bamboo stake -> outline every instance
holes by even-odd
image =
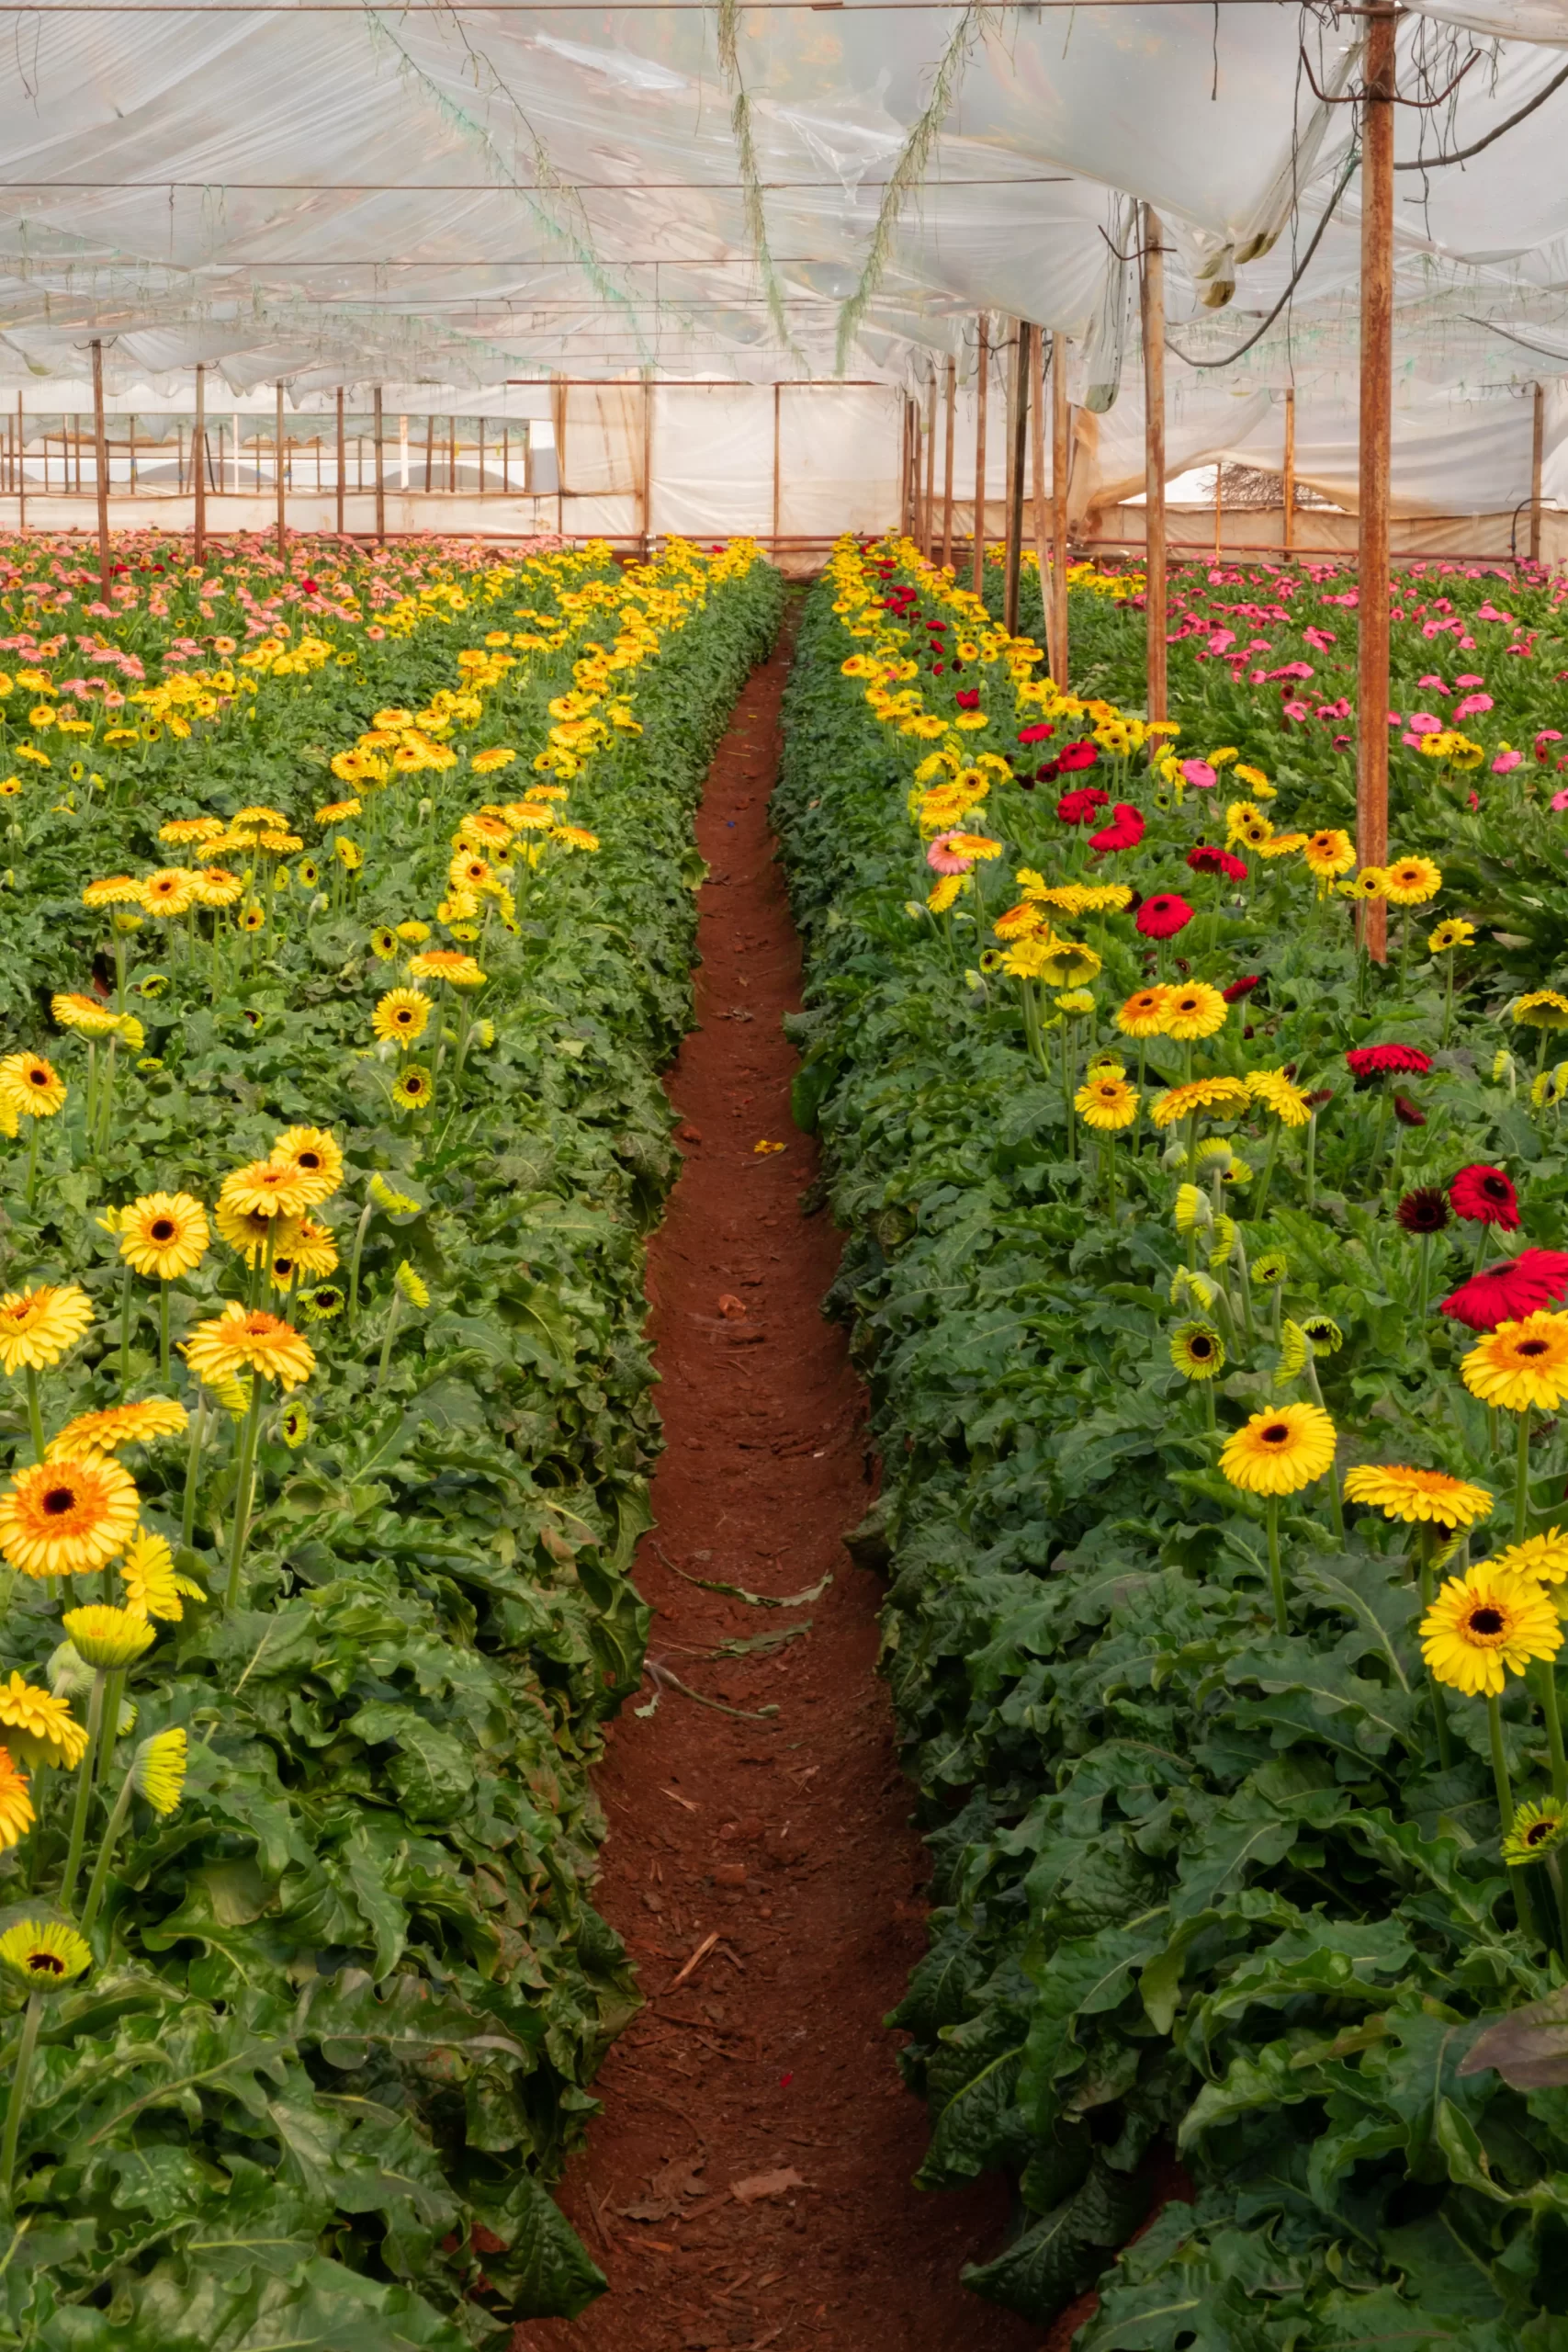
[[[945,424],[942,562],[944,570],[952,569],[953,556],[952,543],[953,537],[956,374],[956,359],[951,354],[946,361],[945,382]]]
[[[1533,387],[1532,446],[1529,554],[1531,564],[1539,564],[1540,559],[1542,481],[1544,440],[1544,387],[1539,380]]]
[[[374,390],[373,406],[375,519],[375,533],[378,545],[385,544],[385,527],[384,431],[382,388],[378,383]]]
[[[937,412],[937,373],[933,363],[928,380],[925,424],[925,461],[921,546],[928,563],[934,556],[934,483]]]
[[[1029,322],[1020,318],[1015,322],[1013,366],[1011,370],[1009,450],[1009,503],[1004,594],[1004,625],[1010,635],[1017,632],[1030,379],[1029,348],[1032,330]]]
[[[641,541],[643,559],[647,560],[650,542],[651,522],[651,468],[653,443],[653,393],[650,370],[645,368],[642,382],[642,436],[640,488],[641,492]]]
[[[285,492],[284,387],[281,379],[276,381],[275,467],[276,522],[278,558],[287,564],[287,541]]]
[[[1285,391],[1284,447],[1282,485],[1283,512],[1282,526],[1282,551],[1289,555],[1293,549],[1296,481],[1295,475],[1295,390],[1292,388]]]
[[[1154,208],[1145,204],[1141,278],[1142,322],[1145,408],[1145,544],[1146,704],[1148,719],[1162,721],[1168,717],[1167,672],[1167,547],[1165,482],[1165,314],[1162,226]]]
[[[1066,340],[1058,333],[1054,339],[1052,361],[1053,433],[1053,556],[1049,650],[1053,678],[1065,692],[1067,688],[1069,658],[1067,561],[1067,508],[1070,477],[1070,419],[1066,384]]]
[[[1043,622],[1048,628],[1049,599],[1048,592],[1050,528],[1045,482],[1045,341],[1043,330],[1036,329],[1032,337],[1030,420],[1032,511],[1040,588]]]
[[[984,312],[977,315],[976,419],[975,495],[973,520],[973,594],[983,593],[986,530],[987,429],[989,367],[988,314]]]
[[[18,536],[25,530],[25,423],[22,393],[18,390],[17,402],[17,475],[18,507]]]
[[[110,584],[107,458],[104,402],[102,345],[100,338],[92,338],[96,480],[101,601],[107,603]]]
[[[341,539],[345,530],[344,514],[346,457],[344,389],[340,385],[335,395],[335,516],[337,533]]]
[[[206,473],[203,460],[205,452],[205,367],[197,362],[195,370],[195,413],[193,430],[194,514],[193,529],[193,560],[198,565],[205,561],[206,545]]]
[[[1358,855],[1362,865],[1382,865],[1386,862],[1389,678],[1390,466],[1393,387],[1393,105],[1395,83],[1395,8],[1389,5],[1368,7],[1361,133],[1360,373],[1359,497]],[[1386,962],[1386,904],[1380,898],[1360,902],[1362,938],[1371,960]]]

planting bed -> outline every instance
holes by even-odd
[[[779,581],[744,548],[620,571],[602,549],[498,561],[453,548],[361,560],[326,545],[209,557],[165,541],[129,544],[107,606],[70,550],[34,541],[3,549],[0,1046],[0,1547],[7,1563],[0,1644],[0,1924],[11,2216],[0,2282],[0,2339],[20,2345],[153,2352],[313,2344],[346,2352],[500,2342],[516,2313],[578,2311],[603,2279],[546,2190],[581,2125],[596,2063],[637,1999],[624,1949],[586,1896],[604,1822],[587,1782],[604,1720],[639,1682],[647,1613],[627,1578],[657,1439],[642,1337],[641,1250],[676,1164],[658,1073],[686,1020],[697,864],[689,820],[712,741],[777,620]]]
[[[1016,2181],[1021,2225],[968,2272],[978,2290],[1043,2321],[1098,2282],[1079,2352],[1182,2352],[1182,2347],[1562,2346],[1568,2151],[1562,1821],[1568,1781],[1557,1722],[1568,1351],[1555,1041],[1568,1007],[1548,984],[1564,909],[1552,797],[1554,589],[1443,581],[1433,684],[1401,685],[1389,868],[1359,877],[1349,841],[1350,769],[1326,718],[1274,715],[1276,682],[1233,675],[1194,628],[1174,651],[1175,746],[1108,702],[1058,695],[1041,659],[904,544],[843,545],[807,604],[776,807],[808,958],[796,1115],[820,1129],[847,1254],[833,1296],[870,1386],[886,1485],[852,1547],[889,1568],[885,1659],[939,1875],[931,1946],[898,2013],[933,2127],[920,2179],[935,2188],[1002,2166]],[[1138,612],[1078,594],[1073,617],[1087,673],[1134,701]],[[1390,899],[1389,967],[1357,954],[1354,894]],[[1323,618],[1323,590],[1225,582],[1225,593]],[[1291,616],[1249,622],[1279,668],[1301,650]],[[1354,615],[1336,606],[1334,657],[1349,660]],[[1493,627],[1508,633],[1495,662],[1461,641]]]

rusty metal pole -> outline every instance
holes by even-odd
[[[374,452],[375,534],[378,545],[384,545],[386,533],[385,506],[384,430],[382,386],[378,384],[375,387],[373,408]]]
[[[107,602],[111,570],[108,515],[107,449],[104,401],[102,340],[92,338],[96,484],[101,599]]]
[[[976,425],[975,493],[973,519],[973,594],[979,594],[983,592],[986,526],[987,434],[989,363],[988,314],[982,312],[977,319]]]
[[[1031,492],[1032,532],[1037,561],[1043,630],[1049,634],[1049,512],[1045,484],[1045,331],[1037,327],[1032,336],[1030,418]]]
[[[950,354],[946,365],[945,386],[945,424],[942,563],[944,570],[951,569],[953,559],[952,548],[953,507],[955,403],[956,392],[956,359]]]
[[[1009,501],[1003,624],[1010,634],[1017,634],[1029,405],[1031,323],[1021,319],[1015,320],[1015,340],[1010,399]]]
[[[1165,483],[1165,313],[1162,230],[1157,214],[1147,203],[1143,207],[1142,325],[1145,412],[1145,544],[1146,707],[1149,719],[1164,721],[1168,715],[1167,670],[1167,548]]]
[[[1539,564],[1540,559],[1542,481],[1544,445],[1544,387],[1538,381],[1533,388],[1532,443],[1529,554],[1531,564]]]
[[[276,383],[275,434],[275,469],[276,519],[277,551],[280,562],[287,564],[287,540],[285,491],[285,441],[284,385],[280,379]]]
[[[205,367],[197,362],[195,370],[195,411],[193,442],[193,479],[194,499],[193,532],[193,560],[198,565],[205,563],[206,546],[205,389]]]
[[[1361,865],[1382,866],[1387,859],[1388,717],[1390,686],[1390,472],[1393,386],[1393,223],[1396,11],[1390,5],[1368,9],[1361,129],[1360,373],[1359,479],[1359,624],[1357,846]],[[1386,961],[1386,903],[1381,899],[1361,901],[1362,940],[1372,961]]]
[[[337,536],[342,539],[345,529],[344,511],[346,459],[344,402],[344,389],[340,386],[336,390],[335,406],[336,444],[335,448],[335,517]]]
[[[1295,392],[1293,387],[1285,392],[1284,440],[1282,487],[1283,512],[1282,522],[1282,551],[1288,555],[1293,549],[1295,501]]]
[[[1052,677],[1065,692],[1068,682],[1067,503],[1070,474],[1070,417],[1066,378],[1066,343],[1059,331],[1054,338],[1051,368],[1053,444],[1052,476],[1053,496],[1053,546],[1049,649]]]
[[[924,430],[925,447],[924,487],[922,526],[919,537],[922,553],[929,563],[934,557],[934,503],[937,408],[938,391],[936,368],[933,362],[928,382]]]

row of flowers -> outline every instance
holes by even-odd
[[[979,1826],[939,1840],[950,1899],[904,2015],[936,2110],[932,2184],[1027,2147],[1029,2228],[976,2282],[1037,2316],[1096,2273],[1139,2207],[1137,2160],[1164,2123],[1199,2168],[1201,2218],[1173,2214],[1089,2343],[1179,2341],[1179,2280],[1239,2260],[1242,2205],[1291,2253],[1303,2311],[1337,2293],[1328,2252],[1349,2224],[1336,2191],[1313,2223],[1242,2187],[1255,2164],[1334,2168],[1341,2118],[1300,2054],[1334,2027],[1298,1967],[1292,2042],[1269,2040],[1270,1992],[1233,2006],[1232,1984],[1283,1984],[1308,1949],[1349,1950],[1382,1922],[1404,1938],[1370,2057],[1325,2056],[1322,2070],[1374,2117],[1388,2198],[1418,2169],[1388,2055],[1425,2001],[1450,2004],[1457,2030],[1442,2079],[1495,2166],[1511,2095],[1481,2062],[1475,2087],[1452,2087],[1486,2018],[1546,1994],[1568,1954],[1568,1788],[1556,1675],[1568,1581],[1558,1411],[1568,1393],[1568,1253],[1554,1248],[1563,1182],[1550,1046],[1568,1011],[1549,970],[1501,986],[1476,956],[1477,913],[1413,822],[1402,854],[1359,870],[1332,789],[1270,765],[1243,725],[1186,754],[1181,727],[1062,690],[976,598],[897,541],[840,546],[807,639],[791,762],[837,788],[784,802],[813,961],[815,1084],[856,1245],[848,1278],[894,1472],[880,1528],[908,1549],[889,1619],[897,1691],[934,1816],[967,1784]],[[1191,1792],[1156,1836],[1133,1741],[1155,1743]],[[1372,2232],[1353,2256],[1358,2288],[1400,2302],[1400,2265]],[[1386,969],[1358,950],[1359,904],[1376,896],[1397,913]],[[1442,2211],[1465,2228],[1473,2179],[1456,2154]],[[1538,2165],[1562,2162],[1549,2106],[1526,2127]],[[1527,2306],[1538,2293],[1522,2212],[1509,2227]],[[1313,1864],[1294,1800],[1315,1787]],[[1476,1970],[1472,1920],[1484,1916],[1493,1960]],[[938,1978],[965,1992],[932,2013]]]
[[[624,1955],[582,1897],[600,1826],[584,1780],[601,1718],[638,1678],[643,1613],[626,1577],[654,1433],[640,1352],[637,1231],[672,1164],[656,1071],[682,1015],[692,913],[681,875],[705,745],[773,618],[774,583],[747,548],[715,560],[682,548],[625,574],[598,548],[518,563],[439,560],[390,607],[338,560],[331,659],[294,661],[271,613],[254,643],[268,684],[148,742],[134,806],[94,791],[18,816],[19,1001],[51,1009],[0,1060],[0,1362],[13,1408],[0,1422],[0,1956],[25,2003],[9,2051],[0,2201],[15,2233],[1,2278],[22,2332],[115,2262],[117,2325],[196,2287],[183,2250],[252,2179],[276,2205],[268,2326],[327,2341],[355,2298],[388,2343],[468,2345],[504,2332],[498,2311],[577,2310],[603,2282],[542,2187],[586,2104],[585,2084],[632,1996]],[[131,2254],[96,2185],[114,2164],[164,2165],[186,2143],[165,2227]],[[292,2126],[239,2125],[257,2031],[270,2033],[317,2163],[300,2195]],[[106,2067],[130,2087],[96,2123],[96,2170],[64,2167]],[[197,2037],[209,2048],[197,2112],[157,2056]],[[50,917],[64,874],[78,913]]]

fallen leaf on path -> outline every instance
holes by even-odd
[[[688,1799],[671,1788],[660,1784],[660,1792],[670,1798],[689,1812],[694,1813],[699,1808],[695,1803]]]
[[[809,2186],[795,2167],[785,2167],[770,2172],[748,2177],[731,2184],[731,2194],[739,2201],[746,2205],[780,2196]]]
[[[787,1148],[786,1143],[780,1141],[773,1141],[763,1138],[755,1143],[752,1148],[753,1155],[763,1155],[784,1152]]]
[[[671,1992],[692,1976],[702,1962],[720,1941],[720,1932],[716,1930],[711,1932],[698,1944],[665,1991]]]
[[[622,2217],[637,2222],[654,2223],[665,2221],[682,2211],[684,2199],[700,2198],[706,2192],[697,2176],[702,2170],[704,2158],[675,2159],[663,2166],[651,2177],[647,2193],[632,2203],[617,2209]]]
[[[745,1304],[732,1294],[720,1295],[717,1304],[719,1314],[728,1319],[745,1317],[747,1310]]]

